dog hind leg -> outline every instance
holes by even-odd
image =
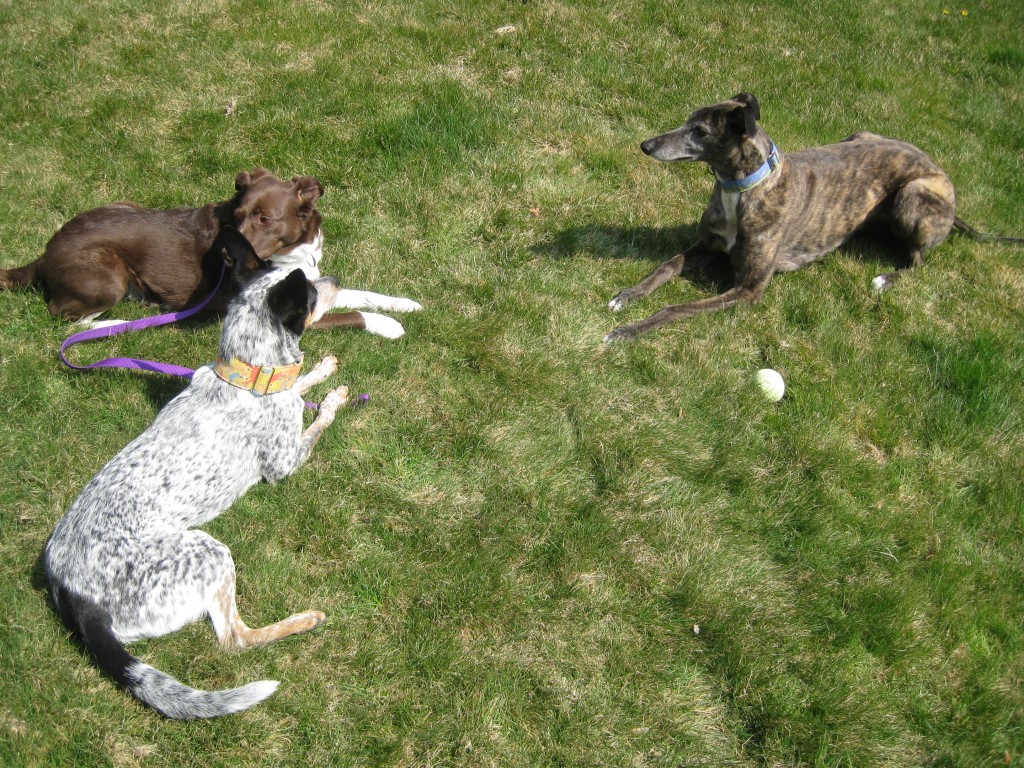
[[[112,629],[122,642],[166,635],[208,614],[220,645],[242,647],[266,644],[290,635],[313,629],[325,620],[324,614],[312,611],[295,615],[262,629],[251,629],[239,618],[235,601],[235,567],[229,548],[201,530],[186,530],[165,533],[145,540],[131,562],[154,564],[149,568],[135,567],[131,584],[122,585],[121,599],[109,608],[113,618]]]
[[[233,568],[223,575],[210,607],[210,615],[219,643],[224,647],[248,648],[272,643],[292,635],[311,631],[326,621],[326,615],[318,611],[309,611],[296,614],[273,624],[257,629],[249,628],[240,617],[236,606],[235,573]]]
[[[76,260],[69,270],[48,265],[41,278],[49,298],[48,309],[51,315],[73,321],[88,322],[110,309],[128,294],[130,283],[129,274],[122,260],[104,253],[89,253]]]
[[[213,590],[227,572],[233,573],[234,567],[230,550],[204,531],[193,530],[171,530],[148,536],[135,544],[118,558],[132,565],[110,581],[103,591],[120,595],[116,601],[103,601],[111,615],[113,631],[122,642],[129,643],[142,638],[163,636],[207,615]]]
[[[955,219],[955,192],[947,177],[943,175],[917,179],[904,186],[893,198],[891,217],[891,225],[895,234],[909,247],[909,268],[922,266],[924,252],[942,243],[948,236],[953,227]],[[876,291],[882,291],[892,286],[905,270],[898,270],[875,277],[872,284]]]

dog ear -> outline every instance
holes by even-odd
[[[745,137],[752,137],[757,131],[757,122],[760,118],[759,104],[755,96],[749,93],[743,92],[733,97],[732,101],[741,104],[729,113],[729,122],[734,131]]]
[[[310,283],[301,269],[295,269],[285,278],[273,286],[268,293],[268,305],[272,313],[278,317],[284,326],[296,335],[301,335],[315,298],[315,290]]]
[[[291,180],[297,196],[301,204],[307,207],[312,207],[324,192],[324,189],[320,181],[315,176],[294,176]]]
[[[265,176],[269,175],[269,170],[258,166],[251,171],[242,171],[236,176],[235,187],[237,192],[245,192],[252,183]]]
[[[265,270],[268,265],[266,261],[261,260],[246,237],[235,227],[228,225],[223,225],[220,232],[219,244],[223,254],[223,261],[231,271],[232,278],[237,288],[245,284],[252,273]]]
[[[746,92],[742,92],[732,97],[732,100],[740,103],[747,107],[751,108],[753,112],[753,118],[756,120],[760,120],[761,115],[758,101],[753,94]]]

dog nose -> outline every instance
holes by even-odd
[[[655,138],[651,138],[641,143],[640,147],[642,151],[645,155],[650,155],[654,152],[657,147],[657,142]]]

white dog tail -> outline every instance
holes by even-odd
[[[201,691],[189,687],[131,655],[112,631],[109,612],[89,600],[60,588],[57,603],[66,622],[77,631],[96,659],[101,669],[116,681],[126,687],[137,698],[169,718],[182,719],[212,718],[235,713],[249,708],[271,695],[280,684],[276,681],[260,681],[237,688],[219,691]]]
[[[211,718],[235,713],[248,709],[271,695],[278,688],[279,682],[270,680],[254,682],[238,688],[218,691],[203,691],[190,688],[172,677],[134,658],[133,663],[125,669],[126,686],[139,699],[171,719],[186,719]]]

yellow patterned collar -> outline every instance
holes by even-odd
[[[297,380],[301,369],[302,361],[301,356],[298,362],[283,366],[254,366],[233,357],[229,362],[219,357],[213,367],[215,374],[230,385],[249,391],[258,396],[285,391],[291,388]]]

